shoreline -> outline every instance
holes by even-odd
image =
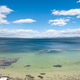
[[[19,73],[17,72],[17,73],[14,72],[15,73],[11,72],[11,74],[8,72],[6,73],[6,71],[4,72],[3,70],[2,73],[1,73],[1,70],[0,70],[0,77],[5,77],[6,76],[6,77],[9,77],[9,79],[8,80],[80,80],[80,70],[78,70],[76,71],[75,69],[74,71],[53,71],[53,72],[45,72],[45,74],[41,72],[41,73],[40,72],[30,72],[30,73],[25,73],[25,74]],[[1,74],[3,74],[1,75]],[[41,73],[42,73],[42,74]]]

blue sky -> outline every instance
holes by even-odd
[[[66,0],[0,0],[0,37],[23,37],[27,38],[40,37],[80,37],[80,0],[68,0],[70,1]]]

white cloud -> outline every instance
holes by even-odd
[[[66,11],[64,10],[60,10],[62,11],[57,10],[53,10],[52,13],[52,14],[57,15],[62,15],[66,16],[67,15],[71,16],[80,15],[80,9],[71,9]]]
[[[76,29],[72,29],[60,30],[56,30],[50,29],[45,31],[41,33],[38,31],[34,30],[30,30],[18,29],[11,29],[13,30],[9,29],[0,29],[0,37],[15,37],[28,38],[37,38],[35,37],[40,38],[44,38],[42,37],[46,38],[50,38],[61,37],[80,37],[80,28]]]
[[[61,19],[49,20],[49,24],[50,22],[52,26],[53,25],[63,26],[67,24],[66,22],[70,21],[70,19],[65,19],[59,18]]]
[[[5,18],[7,17],[5,16],[14,10],[7,8],[7,6],[0,6],[0,24],[9,24],[11,23],[4,19]]]
[[[0,14],[0,19],[5,18],[6,18],[6,15],[1,13]]]
[[[11,23],[31,23],[36,22],[36,20],[30,19],[21,19],[19,20],[14,21]]]
[[[0,6],[0,13],[6,13],[7,14],[13,11],[12,9],[7,8],[7,6]]]
[[[80,15],[78,15],[77,18],[80,18]]]
[[[8,20],[0,19],[0,24],[10,24],[10,22],[6,21]]]
[[[80,0],[78,1],[76,2],[79,3],[80,3]]]
[[[50,38],[59,37],[80,37],[80,28],[78,29],[72,29],[60,30],[56,30],[50,29],[36,36],[39,37],[45,37],[49,38],[52,37]]]
[[[23,38],[27,37],[25,38],[30,38],[34,36],[35,34],[39,33],[39,32],[35,30],[31,30],[27,29],[28,30],[22,29],[0,29],[0,37],[25,37]]]

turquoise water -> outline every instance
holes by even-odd
[[[56,79],[60,77],[57,76],[61,76],[64,80],[65,78],[64,76],[66,76],[66,78],[72,76],[73,77],[77,79],[77,80],[80,79],[79,77],[80,73],[80,38],[73,38],[69,39],[71,38],[64,39],[66,38],[58,39],[13,39],[1,38],[0,41],[0,57],[7,58],[19,58],[17,62],[13,63],[9,66],[2,66],[0,67],[5,67],[5,69],[0,69],[0,74],[4,75],[8,75],[14,77],[20,77],[22,78],[29,74],[32,75],[38,80],[38,77],[37,76],[41,74],[39,73],[44,73],[46,74],[41,76],[44,76],[44,79],[48,79],[46,78],[51,77],[53,78],[55,75]],[[54,67],[54,65],[61,65],[61,67]],[[28,68],[27,65],[30,65]],[[53,80],[55,80],[54,78]]]

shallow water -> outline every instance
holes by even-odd
[[[80,79],[79,74],[80,76],[80,38],[70,38],[64,39],[66,38],[59,39],[61,38],[51,39],[13,39],[1,38],[0,41],[0,57],[11,58],[19,58],[17,62],[13,63],[9,66],[1,66],[0,70],[0,74],[3,75],[7,75],[13,77],[17,77],[24,78],[27,74],[32,75],[38,80],[38,75],[41,75],[40,73],[44,73],[46,74],[41,76],[45,77],[43,78],[46,79],[48,78],[48,80],[52,78],[55,78],[51,80],[56,80],[61,77],[61,80],[66,78],[66,80],[70,77],[70,76],[75,78],[76,79]],[[59,67],[54,67],[54,65],[61,65],[61,67],[57,66]],[[5,69],[2,69],[2,67],[5,67]]]

